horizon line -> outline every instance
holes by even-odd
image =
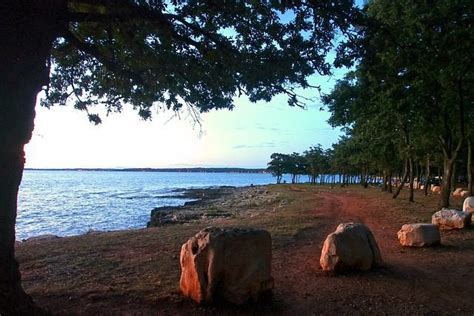
[[[267,168],[259,168],[237,167],[161,167],[157,168],[149,167],[107,167],[105,168],[101,167],[97,168],[91,167],[78,167],[56,168],[41,168],[25,167],[24,170],[52,171],[155,171],[159,172],[174,171],[267,171]]]

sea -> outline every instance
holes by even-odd
[[[243,186],[268,184],[276,182],[276,178],[267,173],[226,173],[180,172],[71,170],[25,170],[19,192],[16,231],[17,240],[24,240],[34,236],[50,234],[60,236],[69,236],[82,234],[92,231],[108,231],[141,228],[145,227],[150,218],[150,211],[157,207],[182,205],[189,200],[179,196],[184,189],[223,186]]]

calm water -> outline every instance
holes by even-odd
[[[49,171],[25,170],[19,194],[19,207],[16,230],[19,240],[39,235],[50,234],[65,236],[81,234],[91,230],[114,230],[145,227],[150,215],[150,211],[155,207],[181,205],[188,200],[175,197],[174,189],[205,187],[226,185],[241,186],[275,183],[275,179],[269,174],[215,173],[131,172],[97,171]]]

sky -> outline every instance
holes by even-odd
[[[49,109],[37,106],[34,131],[32,139],[26,146],[26,168],[161,168],[184,167],[224,167],[265,168],[273,152],[286,153],[301,152],[318,143],[327,148],[337,141],[342,132],[327,125],[328,113],[320,110],[321,106],[316,89],[301,91],[304,96],[316,98],[315,102],[307,102],[307,109],[288,106],[285,95],[277,96],[270,102],[250,103],[246,97],[235,98],[235,110],[215,110],[201,115],[201,127],[184,113],[178,118],[171,112],[155,112],[151,121],[144,121],[130,108],[126,107],[122,113],[115,113],[101,116],[103,123],[96,126],[89,122],[84,112],[76,110],[71,106],[55,106]],[[336,79],[344,75],[341,69],[331,77],[311,77],[311,83],[320,85],[325,92],[329,92]]]
[[[84,112],[76,110],[71,106],[56,106],[49,109],[36,105],[35,129],[31,141],[26,146],[26,168],[162,168],[185,167],[221,167],[266,168],[271,154],[275,152],[285,153],[302,152],[319,143],[326,149],[337,142],[342,133],[339,129],[335,129],[326,124],[330,114],[322,110],[318,92],[315,88],[298,92],[303,96],[316,99],[314,102],[307,102],[307,110],[288,106],[286,96],[277,96],[269,102],[250,103],[246,97],[235,98],[235,110],[215,110],[201,115],[201,127],[184,114],[178,118],[171,112],[155,112],[152,121],[144,121],[128,106],[120,113],[113,113],[107,116],[102,108],[102,123],[96,126],[89,122]],[[346,69],[336,69],[331,77],[314,76],[308,79],[310,83],[321,87],[323,93],[329,93],[337,80],[343,77]],[[356,4],[361,6],[364,1],[356,0]],[[101,113],[98,108],[93,111]]]

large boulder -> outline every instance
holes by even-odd
[[[440,244],[440,234],[438,226],[433,224],[419,223],[414,224],[407,224],[403,225],[401,229],[397,234],[399,241],[402,246],[419,247],[431,246]]]
[[[472,196],[470,196],[466,198],[463,203],[463,212],[468,212],[473,213],[474,211],[474,197]]]
[[[180,287],[183,294],[197,302],[209,304],[217,300],[221,300],[235,304],[240,305],[250,302],[257,302],[265,298],[271,297],[274,283],[271,273],[272,244],[270,235],[267,231],[250,229],[222,228],[209,227],[201,231],[184,243],[181,249],[180,262],[182,271],[180,281]]]
[[[349,270],[353,269],[358,270],[368,270],[372,268],[383,264],[379,249],[375,239],[372,233],[365,225],[358,223],[342,223],[337,227],[336,231],[328,235],[324,243],[320,259],[320,264],[323,270],[328,271],[332,271]]]
[[[439,211],[432,215],[432,224],[438,225],[440,229],[448,230],[453,229],[461,229],[465,227],[471,223],[472,213],[468,212],[464,212],[454,209],[443,208],[443,209]]]
[[[438,194],[441,192],[441,187],[439,186],[433,186],[431,189],[432,192]]]
[[[467,189],[462,188],[458,188],[452,193],[453,197],[459,197],[463,198],[469,196],[469,191],[465,190]]]

